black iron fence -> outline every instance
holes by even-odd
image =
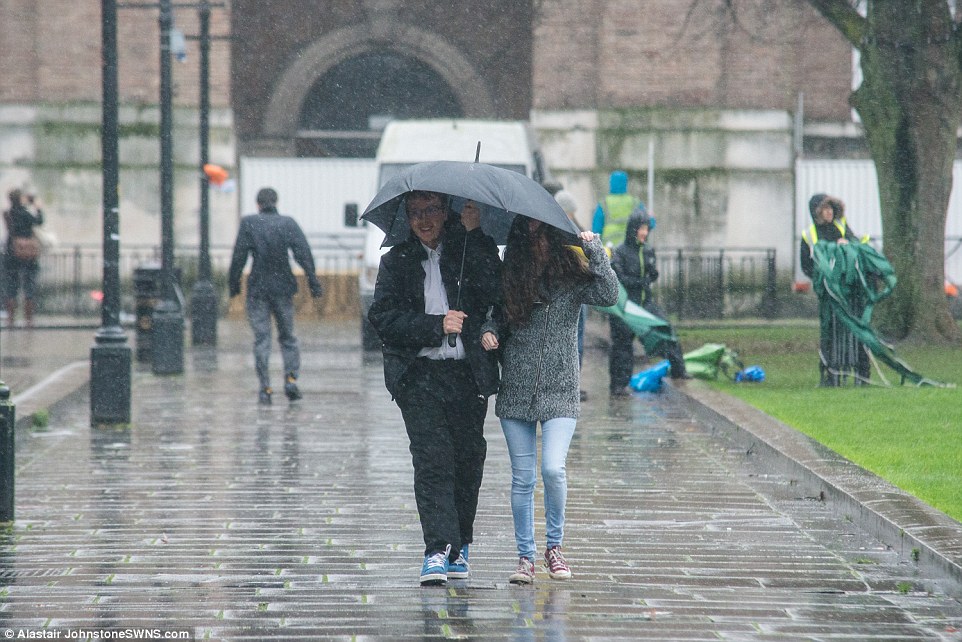
[[[70,246],[62,244],[58,247],[45,249],[40,259],[41,268],[38,277],[37,307],[42,313],[82,317],[96,317],[100,312],[100,299],[103,280],[103,259],[101,246],[79,244]],[[361,263],[359,250],[353,248],[321,243],[312,247],[318,273],[327,278],[326,299],[336,298],[335,306],[347,309],[356,299],[356,284],[352,296],[350,284],[355,282]],[[135,271],[139,268],[159,267],[161,262],[160,246],[129,246],[121,246],[119,271],[121,282],[121,314],[132,320],[136,306]],[[223,312],[227,307],[227,277],[231,256],[232,246],[211,246],[210,253],[212,278]],[[173,261],[181,276],[181,288],[188,299],[199,272],[199,248],[186,246],[176,248]]]
[[[710,249],[659,248],[657,254],[660,275],[653,288],[655,299],[671,315],[681,319],[712,319],[750,317],[776,318],[779,314],[779,292],[788,292],[791,278],[789,270],[780,276],[777,270],[775,249],[722,248]],[[778,280],[783,281],[781,289]]]
[[[777,271],[775,249],[710,249],[658,248],[659,278],[653,289],[656,299],[671,316],[680,319],[712,319],[750,317],[776,318],[780,310],[779,293],[789,293],[792,274],[789,270]],[[95,318],[100,312],[99,296],[102,285],[102,255],[100,246],[79,244],[46,250],[42,257],[37,306],[43,313]],[[325,280],[325,309],[342,311],[357,310],[357,274],[361,267],[360,249],[343,239],[311,239],[318,271]],[[132,319],[136,309],[135,272],[139,268],[160,266],[160,247],[146,246],[123,246],[120,253],[121,297],[122,313]],[[210,251],[214,287],[221,297],[221,311],[227,311],[227,279],[231,250],[230,246],[213,246]],[[182,288],[188,298],[198,273],[198,247],[183,246],[175,249],[175,266],[180,270]]]

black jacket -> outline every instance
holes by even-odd
[[[393,247],[381,260],[369,317],[382,342],[385,384],[392,397],[397,396],[401,379],[422,348],[441,346],[445,338],[442,327],[443,315],[425,314],[424,287],[425,274],[421,262],[428,258],[419,240],[413,236],[407,240]],[[480,329],[491,307],[496,302],[500,284],[500,260],[496,244],[478,228],[466,234],[458,219],[452,219],[446,227],[440,261],[441,274],[451,309],[459,309],[467,314],[461,338],[479,393],[488,396],[497,392],[499,382],[498,367],[495,352],[486,352],[480,344]],[[466,238],[467,242],[459,307],[457,282]]]
[[[659,274],[654,250],[646,243],[642,248],[637,241],[637,232],[643,221],[643,216],[633,214],[627,223],[625,240],[613,250],[611,265],[617,276],[626,289],[629,299],[641,305],[648,304],[652,300],[651,284],[658,279]]]
[[[14,256],[12,248],[14,237],[20,237],[27,238],[35,236],[34,228],[43,224],[44,220],[42,210],[37,210],[36,216],[22,205],[17,204],[3,213],[8,232],[8,237],[6,243],[6,260],[9,267],[14,268],[21,266],[37,265],[37,260],[23,261]]]
[[[294,295],[297,290],[297,283],[290,267],[288,248],[293,254],[294,259],[304,270],[312,296],[321,297],[322,289],[316,274],[314,261],[309,245],[303,232],[295,220],[288,216],[279,214],[272,207],[257,214],[242,217],[229,270],[229,290],[231,297],[241,292],[241,277],[249,254],[253,254],[253,261],[248,283],[248,296],[262,296],[270,294]]]

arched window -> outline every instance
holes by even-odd
[[[419,60],[393,52],[375,52],[371,51],[345,60],[334,66],[315,82],[302,104],[297,137],[297,156],[373,157],[384,124],[391,118],[417,118],[462,117],[464,112],[450,88],[438,73]]]

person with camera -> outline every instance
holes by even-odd
[[[39,269],[40,243],[34,229],[44,223],[42,205],[39,199],[18,189],[14,189],[9,192],[10,208],[4,212],[4,219],[8,232],[4,262],[6,281],[6,297],[5,304],[8,327],[14,327],[19,293],[22,289],[24,301],[24,319],[27,326],[32,328],[34,319],[36,286]]]

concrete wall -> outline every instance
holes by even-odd
[[[649,141],[654,143],[654,213],[658,228],[651,238],[656,247],[712,248],[733,247],[760,249],[775,248],[780,268],[793,265],[793,223],[794,185],[791,117],[787,112],[772,110],[688,110],[654,108],[623,110],[532,110],[532,122],[541,140],[544,153],[552,172],[578,200],[577,219],[588,228],[597,202],[608,191],[608,175],[617,168],[629,173],[629,191],[648,203]]]
[[[6,192],[15,187],[27,189],[41,197],[45,204],[46,228],[62,244],[100,244],[102,240],[102,199],[100,130],[101,112],[99,104],[0,106],[0,188],[6,208]],[[159,113],[156,108],[124,106],[120,111],[120,229],[122,245],[160,245],[159,159]],[[200,191],[198,115],[195,109],[179,108],[174,113],[174,238],[177,245],[195,245],[200,241],[198,220]],[[211,191],[211,245],[233,243],[238,221],[236,194]],[[225,166],[233,173],[234,143],[230,110],[216,109],[211,114],[210,161]]]

